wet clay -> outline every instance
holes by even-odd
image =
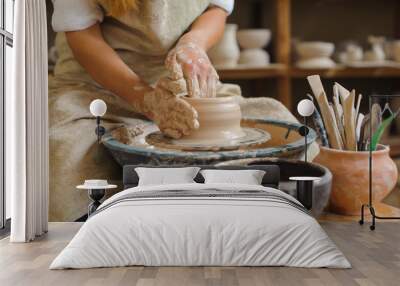
[[[144,126],[137,125],[139,126],[121,126],[120,128],[114,129],[111,133],[113,137],[114,138],[118,141],[124,144],[128,145],[132,144],[135,137],[144,133]]]
[[[197,129],[199,124],[197,118],[197,113],[194,108],[179,96],[174,94],[160,86],[158,84],[154,90],[144,96],[143,105],[144,113],[151,113],[153,116],[153,120],[162,132],[168,136],[176,139],[189,134],[195,129]]]
[[[240,107],[236,100],[232,97],[200,98],[186,98],[182,98],[187,102],[197,111],[199,123],[200,124],[199,128],[193,131],[188,135],[176,141],[184,143],[198,143],[205,142],[211,145],[216,145],[225,144],[230,141],[244,137],[246,134],[240,126],[241,118],[242,117]]]
[[[201,97],[215,97],[218,80],[218,75],[215,69],[212,65],[205,51],[195,42],[190,39],[185,39],[184,35],[178,42],[174,49],[170,51],[166,59],[165,64],[170,73],[170,77],[175,80],[184,79],[186,83],[188,97],[198,98]]]

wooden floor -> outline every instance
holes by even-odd
[[[0,241],[0,286],[35,285],[69,286],[82,285],[138,285],[142,286],[165,285],[169,286],[190,285],[250,285],[260,286],[265,285],[344,285],[348,286],[355,285],[369,286],[374,285],[388,286],[393,285],[400,286],[400,222],[382,222],[378,224],[375,232],[371,232],[367,225],[361,226],[354,222],[323,220],[321,224],[352,264],[353,268],[348,270],[332,269],[311,269],[280,267],[134,267],[80,270],[48,270],[49,264],[73,236],[82,224],[78,223],[51,223],[49,234],[30,244],[10,244],[7,238]]]

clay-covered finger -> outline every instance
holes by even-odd
[[[199,83],[200,97],[208,97],[208,89],[207,76],[200,75],[198,78]]]
[[[170,92],[174,95],[183,95],[187,94],[187,92],[186,81],[182,78],[174,80],[174,79],[163,77],[165,78],[160,79],[157,84],[160,87]]]
[[[176,113],[172,121],[171,120],[170,128],[172,128],[176,130],[180,133],[184,135],[187,135],[191,133],[193,129],[193,127],[188,124],[190,119],[190,118],[183,116],[184,115],[180,113]]]
[[[184,119],[189,128],[190,129],[194,129],[194,130],[199,128],[198,114],[196,110],[187,102],[183,100],[180,100],[180,111],[178,114],[178,116]]]
[[[183,69],[184,77],[184,78],[186,82],[188,94],[189,97],[199,97],[199,84],[195,68],[191,65],[186,64]]]
[[[179,99],[179,105],[181,106],[183,114],[186,116],[189,116],[194,119],[198,119],[198,114],[196,110],[186,101],[182,99]]]
[[[188,89],[188,96],[190,97],[199,98],[200,96],[200,90],[199,83],[197,77],[198,76],[194,76],[186,78],[187,85]]]
[[[217,95],[217,91],[218,79],[213,76],[212,76],[208,78],[207,85],[208,90],[207,93],[209,97],[216,97]]]
[[[212,71],[211,75],[215,78],[218,83],[219,80],[219,76],[215,68],[214,67],[213,65],[212,67]]]
[[[185,117],[181,116],[181,117],[177,119],[178,124],[179,128],[183,133],[184,135],[188,135],[193,131],[199,128],[199,123],[197,119],[194,119],[189,117]]]
[[[196,71],[197,76],[199,84],[200,97],[207,97],[207,80],[210,74],[211,70],[211,65],[207,59],[203,57],[200,57],[197,61],[198,65]]]
[[[172,128],[165,128],[161,129],[160,127],[161,132],[166,135],[172,138],[177,139],[181,138],[183,134],[177,130]]]
[[[186,120],[183,118],[181,118],[177,123],[175,127],[176,128],[183,134],[181,135],[189,135],[193,129],[188,126]]]
[[[170,77],[174,80],[179,80],[177,79],[183,78],[183,72],[182,68],[177,59],[176,50],[177,49],[173,49],[168,55],[165,61],[165,66],[169,72],[169,77]]]
[[[185,117],[181,114],[179,114],[177,118],[175,118],[174,128],[178,129],[179,131],[183,133],[183,135],[187,135],[191,134],[194,130],[198,128],[198,122],[196,119],[192,119],[189,117]]]

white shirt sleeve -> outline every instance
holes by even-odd
[[[95,0],[53,0],[54,10],[52,17],[52,24],[53,30],[57,32],[70,31],[82,30],[91,26],[97,22],[101,22],[104,16],[102,10]]]
[[[228,14],[231,14],[233,10],[234,6],[234,0],[211,0],[210,3],[212,5],[214,5],[222,8],[228,12]]]

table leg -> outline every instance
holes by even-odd
[[[309,211],[312,207],[312,202],[313,196],[312,198],[313,186],[313,181],[297,181],[297,198]]]
[[[101,204],[100,200],[105,196],[105,189],[89,189],[88,192],[89,197],[92,201],[92,202],[88,207],[88,216],[95,212],[100,205]]]

